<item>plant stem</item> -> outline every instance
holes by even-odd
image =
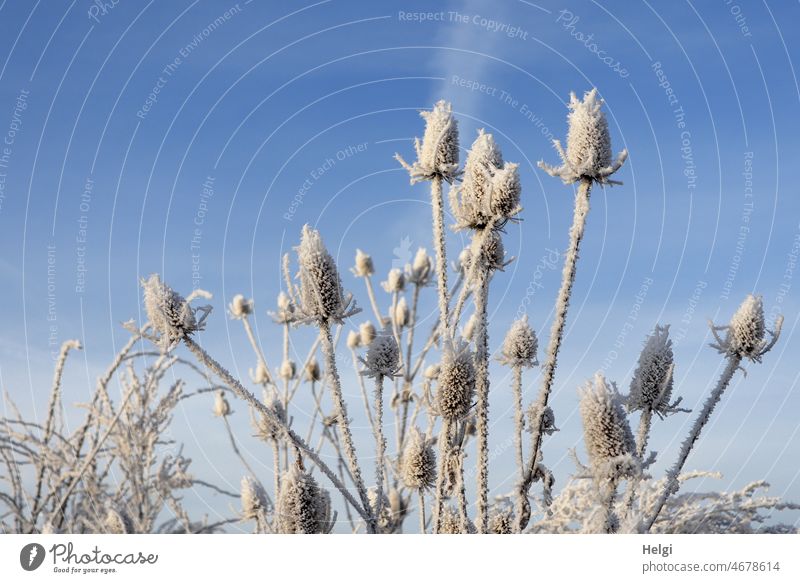
[[[367,291],[370,302],[372,308],[378,324],[378,328],[382,328],[386,321],[382,315],[378,306],[371,280],[371,276],[367,275],[364,278]]]
[[[431,191],[434,245],[436,256],[436,268],[438,299],[440,316],[440,336],[446,339],[449,328],[449,305],[447,281],[447,270],[446,247],[442,186],[442,176],[435,176],[431,181]]]
[[[445,473],[448,453],[450,444],[450,433],[451,421],[447,419],[443,419],[442,426],[438,437],[439,445],[439,470],[437,474],[435,497],[433,523],[433,532],[438,534],[440,526],[441,515],[444,493]]]
[[[474,295],[475,311],[478,318],[475,339],[476,348],[475,363],[477,401],[476,414],[478,441],[477,445],[478,453],[478,470],[477,487],[478,491],[477,508],[477,524],[478,532],[485,534],[488,530],[488,428],[489,424],[488,411],[489,384],[488,365],[488,342],[487,319],[488,286],[489,274],[485,267],[481,266],[478,272],[475,283],[476,291]]]
[[[380,517],[383,507],[384,475],[384,463],[386,447],[386,441],[383,432],[383,375],[377,375],[375,382],[375,422],[373,426],[376,443],[376,507],[374,510],[375,516]]]
[[[649,532],[653,526],[670,495],[677,492],[679,488],[679,476],[691,450],[698,439],[703,428],[708,421],[716,405],[735,374],[741,363],[741,356],[735,354],[727,356],[727,364],[720,377],[716,386],[705,402],[690,431],[689,435],[682,445],[678,459],[667,473],[667,480],[663,490],[656,504],[654,514],[648,521],[644,533]]]
[[[643,460],[649,436],[652,418],[652,410],[647,407],[641,414],[636,440],[636,450],[638,459]],[[630,478],[623,503],[623,507],[626,512],[626,516],[629,516],[632,509],[639,480],[635,478]]]
[[[562,281],[556,304],[555,316],[551,329],[546,358],[542,368],[542,386],[537,401],[537,418],[532,420],[533,446],[524,477],[520,486],[520,496],[527,496],[534,477],[542,441],[542,423],[552,387],[559,349],[561,345],[572,288],[574,282],[581,241],[585,232],[586,219],[589,209],[589,200],[592,184],[591,179],[583,179],[579,186],[575,201],[573,221],[570,231],[570,243],[562,273]],[[524,530],[530,518],[530,510],[519,516],[518,531]]]
[[[513,378],[513,390],[515,402],[515,439],[517,462],[519,466],[520,478],[524,479],[525,470],[524,469],[524,458],[522,438],[524,422],[524,418],[522,402],[522,367],[519,365],[515,365],[512,370]]]
[[[426,528],[425,505],[424,494],[422,489],[418,489],[419,505],[419,512],[420,534],[426,534]]]

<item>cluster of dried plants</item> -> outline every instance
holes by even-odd
[[[416,140],[416,161],[396,156],[413,182],[430,182],[434,256],[420,248],[406,269],[392,269],[381,284],[388,297],[382,309],[371,256],[358,250],[351,272],[363,282],[372,321],[365,320],[318,231],[306,226],[300,235],[295,269],[288,254],[283,258],[284,289],[271,316],[282,332],[282,362],[269,364],[251,322],[255,302],[238,294],[230,300],[228,315],[239,321],[255,355],[249,380],[237,379],[198,343],[211,306],[193,307],[211,294],[196,292],[185,298],[154,275],[142,281],[147,322],[125,324],[132,335],[100,380],[75,432],[67,434],[62,412],[61,379],[68,353],[81,347],[72,340],[60,352],[45,422],[26,421],[6,398],[12,412],[0,425],[0,527],[6,532],[117,532],[117,533],[224,531],[226,523],[250,523],[257,533],[787,532],[793,528],[774,524],[772,513],[799,506],[761,495],[765,482],[755,482],[737,493],[681,493],[681,485],[698,474],[684,472],[684,466],[714,408],[744,361],[758,363],[780,337],[781,318],[767,331],[760,297],[749,295],[725,327],[712,325],[724,372],[691,426],[677,459],[661,479],[648,472],[657,457],[647,448],[652,424],[676,413],[690,413],[673,397],[675,365],[668,326],[657,325],[646,340],[627,396],[599,373],[578,391],[587,464],[574,452],[575,476],[557,493],[552,470],[544,462],[545,439],[559,429],[550,402],[593,185],[621,184],[610,178],[623,166],[627,152],[612,157],[609,130],[596,89],[570,100],[566,149],[555,142],[562,166],[541,168],[574,188],[574,217],[554,317],[541,365],[537,355],[540,341],[525,317],[513,323],[496,352],[498,361],[510,370],[511,387],[492,385],[488,369],[492,356],[486,324],[493,276],[512,261],[503,250],[504,226],[520,217],[522,193],[517,164],[505,161],[494,136],[481,130],[459,166],[459,132],[450,104],[441,101],[423,114],[423,140]],[[190,461],[168,436],[173,411],[185,398],[206,398],[244,471],[239,492],[230,492],[192,475]],[[515,461],[517,474],[512,490],[490,498],[489,407],[493,392],[511,391],[514,405],[513,446],[506,454]],[[339,366],[352,364],[375,447],[367,457],[357,449]],[[230,498],[228,520],[190,519],[181,497],[188,488],[210,488],[217,496]],[[273,465],[266,484],[241,453],[232,424],[244,424],[264,445],[264,457]],[[470,234],[470,243],[454,261],[447,258],[444,185],[455,221],[451,228]],[[290,334],[298,326],[309,326],[318,332],[305,361],[299,364],[290,359]],[[435,324],[423,331],[418,311],[421,295],[435,286],[438,305]],[[294,419],[297,391],[309,391],[314,408],[304,428]],[[541,366],[539,395],[530,403],[523,402],[523,374]],[[468,497],[467,456],[475,453],[474,499]],[[107,390],[112,378],[122,385],[122,398],[115,404]],[[241,403],[247,412],[234,415],[230,402]],[[631,429],[631,416],[638,414],[638,430]]]

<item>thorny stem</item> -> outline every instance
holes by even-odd
[[[433,225],[433,235],[436,258],[436,269],[438,298],[440,317],[440,335],[445,338],[449,335],[449,303],[447,281],[447,270],[446,247],[442,186],[442,177],[438,175],[431,180],[431,190]]]
[[[358,462],[347,413],[346,404],[343,397],[340,379],[336,364],[334,348],[329,322],[320,322],[320,336],[322,349],[326,362],[326,368],[328,372],[333,400],[338,419],[339,428],[341,432],[345,455],[349,469],[365,510],[368,531],[372,533],[376,532],[375,522]]]
[[[375,516],[380,517],[383,509],[384,467],[384,463],[386,447],[386,441],[383,432],[383,375],[377,375],[375,382],[375,422],[373,426],[376,443],[376,506],[374,510]]]
[[[419,514],[420,534],[426,534],[426,527],[425,506],[425,502],[424,493],[422,489],[418,489],[419,507]]]
[[[519,466],[521,480],[524,479],[524,458],[522,438],[524,424],[524,420],[522,402],[522,367],[519,365],[515,365],[512,370],[513,376],[513,389],[515,404],[515,439],[517,462]]]
[[[705,402],[686,439],[683,443],[677,460],[667,473],[667,478],[662,492],[655,506],[655,510],[652,516],[647,522],[644,532],[649,532],[652,528],[670,495],[677,492],[679,488],[679,476],[691,450],[698,439],[703,428],[708,421],[716,405],[735,374],[741,363],[742,357],[737,354],[728,354],[727,359],[727,365],[720,377],[716,386]]]
[[[384,315],[383,317],[378,306],[373,287],[371,280],[371,276],[367,275],[364,278],[367,291],[370,303],[374,314],[377,320],[378,327],[381,329],[386,321]]]
[[[437,474],[433,521],[433,532],[438,534],[441,521],[441,515],[444,493],[444,488],[447,458],[450,444],[450,435],[451,421],[448,419],[443,419],[442,426],[438,437],[439,445],[439,470]]]
[[[206,366],[224,381],[236,395],[269,419],[274,425],[280,428],[286,439],[290,441],[293,445],[305,453],[310,460],[324,473],[346,500],[369,525],[372,521],[371,514],[357,502],[350,493],[345,485],[330,468],[304,440],[290,428],[270,409],[261,402],[201,347],[190,338],[186,337],[183,340],[189,350]]]
[[[280,450],[278,441],[275,439],[272,440],[273,464],[274,472],[273,484],[275,501],[277,507],[278,500],[280,493],[281,466],[280,465]]]
[[[474,297],[475,309],[478,319],[475,340],[476,348],[475,365],[477,400],[476,415],[478,439],[477,447],[478,451],[478,473],[477,486],[478,490],[477,509],[477,528],[480,533],[486,533],[488,529],[488,431],[489,427],[488,408],[489,387],[488,364],[488,335],[487,326],[488,270],[482,265],[478,272],[475,283],[476,291]]]
[[[648,408],[642,411],[636,438],[636,450],[638,459],[643,460],[649,436],[652,418],[652,410]],[[623,507],[628,517],[633,506],[639,480],[630,478],[623,503]]]
[[[370,425],[374,430],[375,426],[369,401],[366,390],[366,387],[361,372],[358,368],[358,358],[355,349],[350,348],[354,371],[356,376],[364,405],[367,418]]]
[[[575,277],[580,245],[585,229],[587,215],[589,211],[589,200],[592,183],[590,179],[582,179],[576,195],[573,222],[570,232],[570,243],[562,273],[562,281],[557,300],[555,316],[551,329],[546,358],[542,368],[542,386],[537,401],[537,418],[532,420],[533,446],[520,488],[520,496],[527,496],[534,477],[542,442],[542,426],[547,405],[552,387],[559,349],[562,341],[568,306]],[[530,509],[518,515],[518,531],[524,530],[530,518]]]
[[[233,450],[235,454],[240,460],[245,468],[259,485],[261,485],[257,475],[241,453],[238,447],[231,427],[226,415],[222,417],[224,422],[229,439]]]

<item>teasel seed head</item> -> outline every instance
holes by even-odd
[[[256,366],[255,372],[250,371],[252,380],[256,384],[266,385],[272,382],[270,374],[268,368],[264,362],[259,360]]]
[[[513,509],[506,507],[499,507],[494,509],[489,518],[489,534],[512,534],[514,531],[514,518]]]
[[[502,355],[499,360],[503,363],[511,367],[519,366],[528,368],[532,367],[538,363],[536,354],[538,346],[538,340],[534,331],[530,326],[528,322],[527,314],[515,321],[507,332],[502,348]]]
[[[241,319],[249,315],[253,312],[254,305],[253,300],[245,298],[242,294],[236,294],[229,305],[229,310],[232,318],[237,319]]]
[[[426,125],[422,141],[415,139],[415,146],[417,160],[411,165],[407,164],[397,153],[395,157],[409,172],[412,184],[419,181],[431,180],[439,176],[450,183],[458,176],[459,147],[459,141],[457,122],[453,117],[451,104],[441,100],[434,105],[433,111],[420,111],[421,117],[425,120]]]
[[[246,476],[241,479],[240,495],[242,510],[242,516],[243,520],[255,520],[264,515],[267,509],[267,496],[262,486],[250,477]]]
[[[296,368],[296,364],[292,359],[287,359],[282,362],[279,371],[279,377],[284,380],[292,380],[296,378],[297,371]]]
[[[268,442],[278,440],[283,433],[283,429],[270,418],[260,413],[256,418],[255,427],[256,437]],[[279,420],[285,425],[287,421],[286,411],[280,398],[275,389],[263,389],[263,402],[266,408],[270,410],[275,416]]]
[[[416,253],[414,258],[413,263],[406,265],[406,280],[411,283],[421,287],[428,285],[433,277],[433,261],[424,248],[419,248]]]
[[[541,428],[542,433],[546,435],[551,435],[559,430],[555,424],[555,416],[551,406],[546,406],[542,415]],[[532,432],[536,425],[540,407],[537,403],[532,403],[528,409],[527,413],[528,421],[528,431]]]
[[[637,367],[633,377],[627,402],[627,410],[632,411],[638,410],[654,412],[661,416],[674,412],[677,403],[670,403],[673,387],[673,380],[674,358],[672,347],[672,341],[669,337],[669,326],[661,326],[657,325],[651,335],[649,335],[640,354]]]
[[[157,274],[153,274],[146,280],[142,280],[145,311],[151,324],[160,337],[162,349],[166,349],[175,343],[189,337],[196,332],[204,329],[204,322],[211,309],[209,305],[194,310],[183,297],[161,281]],[[202,316],[198,319],[195,314],[202,311]]]
[[[424,378],[430,380],[437,380],[440,373],[440,364],[431,364],[424,369],[423,374]]]
[[[311,474],[306,472],[299,465],[295,464],[282,475],[280,492],[277,500],[276,517],[277,531],[283,534],[320,534],[329,532],[333,525],[330,496],[327,491],[321,488]]]
[[[359,327],[360,342],[361,346],[369,346],[375,338],[377,333],[375,328],[373,324],[369,321],[364,321]]]
[[[367,369],[362,374],[378,379],[384,377],[392,378],[396,375],[400,365],[400,357],[399,348],[393,335],[390,331],[385,329],[374,338],[367,351],[366,359],[360,359]]]
[[[778,314],[774,322],[774,330],[767,330],[765,322],[762,297],[749,294],[742,303],[727,326],[716,326],[710,323],[711,331],[717,343],[711,345],[721,353],[731,357],[746,359],[756,362],[761,362],[763,355],[770,351],[779,339],[784,317]],[[727,333],[724,339],[717,333],[724,329]]]
[[[321,369],[319,363],[316,359],[317,358],[313,358],[307,362],[304,371],[304,380],[307,382],[316,382],[320,381],[322,377],[321,373]]]
[[[438,531],[439,534],[470,534],[475,532],[474,526],[470,521],[465,532],[458,511],[450,505],[442,507],[440,527]]]
[[[401,297],[394,310],[394,317],[396,325],[400,328],[406,327],[410,321],[410,311],[405,297]]]
[[[414,427],[410,433],[408,445],[401,460],[401,475],[404,485],[408,488],[418,490],[427,490],[434,486],[436,478],[436,456],[432,444],[428,442],[418,428]]]
[[[117,508],[109,507],[103,522],[103,526],[107,534],[135,534],[135,528],[132,520],[128,514],[123,510]]]
[[[597,472],[603,473],[619,459],[631,456],[635,450],[634,439],[623,408],[621,398],[613,384],[609,386],[602,374],[597,373],[593,380],[587,382],[581,391],[580,410],[583,423],[585,445],[593,468]]]
[[[599,98],[595,88],[584,94],[583,100],[579,100],[575,94],[571,93],[569,105],[567,147],[566,153],[558,140],[554,140],[554,144],[562,159],[562,166],[555,168],[540,161],[538,165],[550,175],[560,177],[566,185],[582,179],[588,179],[603,184],[620,184],[607,178],[622,166],[627,157],[627,150],[623,150],[613,163],[610,137],[607,120],[602,109],[603,100]]]
[[[353,350],[361,346],[361,337],[359,333],[353,330],[348,332],[346,341],[347,347]]]
[[[213,412],[215,416],[220,417],[225,417],[231,413],[230,405],[224,395],[224,391],[220,388],[215,394],[215,399],[213,408]]]
[[[392,268],[387,276],[387,280],[381,283],[384,290],[389,293],[400,292],[404,290],[405,286],[405,276],[402,270],[398,268]]]
[[[441,416],[446,419],[453,420],[463,419],[470,412],[475,391],[475,372],[473,355],[469,349],[467,344],[462,341],[445,341],[438,380],[438,388],[436,398],[436,405]]]
[[[348,315],[347,311],[350,299],[345,297],[337,267],[334,260],[325,247],[318,231],[313,229],[308,225],[304,225],[302,232],[300,244],[297,248],[299,268],[301,310],[306,318],[322,323],[339,322]]]
[[[359,249],[356,250],[355,264],[351,271],[357,277],[368,277],[374,274],[374,267],[372,257]]]

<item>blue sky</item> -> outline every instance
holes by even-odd
[[[604,97],[615,150],[627,148],[631,156],[618,176],[624,186],[595,191],[555,389],[554,406],[562,431],[549,441],[544,453],[563,481],[571,470],[565,451],[580,439],[576,387],[599,368],[626,390],[642,340],[655,323],[671,323],[676,337],[676,393],[696,409],[719,373],[723,361],[708,346],[707,319],[724,324],[748,292],[761,293],[770,319],[780,312],[787,317],[780,345],[732,386],[687,465],[726,474],[714,488],[738,487],[761,477],[773,483],[773,493],[800,500],[798,406],[798,316],[796,256],[800,247],[800,204],[792,176],[798,153],[800,91],[794,65],[799,52],[789,24],[800,18],[797,5],[715,3],[447,2],[435,14],[425,2],[121,2],[103,11],[87,2],[0,2],[0,133],[6,142],[0,197],[0,317],[0,385],[26,411],[40,415],[52,370],[51,352],[65,339],[79,337],[86,347],[67,372],[67,402],[82,401],[125,336],[119,322],[142,318],[139,278],[156,271],[184,294],[197,285],[214,293],[214,312],[202,340],[209,350],[242,376],[255,364],[242,330],[226,317],[224,307],[235,292],[256,298],[256,329],[274,363],[280,351],[280,334],[267,315],[280,289],[280,257],[295,245],[304,222],[317,226],[341,267],[345,286],[366,306],[363,284],[348,272],[357,247],[372,253],[381,275],[431,239],[426,186],[412,186],[392,155],[412,156],[411,139],[423,131],[417,112],[442,97],[452,101],[466,149],[480,127],[494,134],[507,160],[520,162],[525,220],[508,228],[506,250],[518,259],[492,283],[490,337],[494,348],[522,309],[545,342],[561,270],[546,259],[564,249],[572,216],[572,190],[535,167],[538,160],[557,162],[550,138],[564,138],[568,93],[597,87]],[[183,407],[173,430],[195,455],[198,473],[237,484],[240,470],[224,459],[225,437],[205,402]],[[691,416],[678,416],[657,425],[652,446],[664,453],[656,471],[674,458]],[[498,444],[511,417],[505,371],[496,368],[492,410]],[[255,460],[269,458],[241,426],[241,437]],[[292,349],[305,355],[311,332],[298,329]],[[464,234],[452,234],[447,244],[453,257],[465,243]],[[537,392],[537,371],[526,376],[528,400]],[[511,470],[498,460],[497,482]],[[422,309],[433,310],[432,291]]]

